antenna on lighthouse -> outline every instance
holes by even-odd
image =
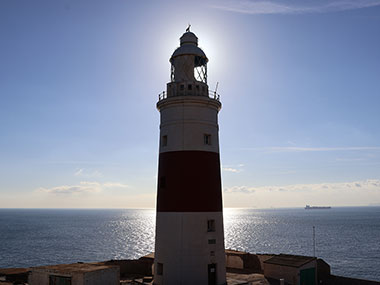
[[[218,98],[217,95],[218,97],[217,92],[217,91],[219,83],[218,81],[216,84],[216,87],[214,91],[214,97],[215,99]]]
[[[190,32],[190,30],[191,24],[189,22],[187,29],[186,27],[186,32]]]
[[[315,258],[316,254],[316,250],[315,235],[315,226],[313,226],[313,255]]]

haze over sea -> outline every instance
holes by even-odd
[[[144,209],[0,209],[0,267],[24,267],[62,263],[100,261],[112,259],[133,259],[154,251],[155,211]],[[313,225],[316,229],[316,255],[331,265],[332,274],[380,281],[380,207],[344,207],[327,210],[280,209],[224,209],[225,243],[227,248],[242,250],[254,253],[286,253],[313,256]]]

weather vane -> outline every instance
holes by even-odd
[[[191,24],[189,23],[187,28],[186,31],[186,32],[190,32],[190,30]]]

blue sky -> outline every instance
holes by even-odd
[[[223,106],[219,118],[224,201],[225,207],[295,207],[313,204],[340,206],[380,205],[380,1],[372,0],[340,1],[231,1],[223,0],[189,1],[67,0],[50,1],[0,0],[0,132],[0,207],[57,207],[134,208],[155,206],[156,178],[158,154],[159,114],[155,107],[158,94],[164,90],[169,79],[170,66],[168,61],[189,22],[209,60],[209,85],[212,90],[218,81]]]

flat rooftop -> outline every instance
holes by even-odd
[[[292,255],[280,254],[281,255],[276,255],[263,262],[267,264],[272,264],[285,266],[294,267],[298,268],[312,261],[317,259],[316,257],[300,256],[296,255]]]
[[[112,268],[119,268],[118,266],[110,265],[100,265],[88,263],[76,263],[74,264],[66,264],[52,265],[46,266],[32,267],[31,270],[35,270],[50,271],[56,273],[83,273],[101,270]]]

